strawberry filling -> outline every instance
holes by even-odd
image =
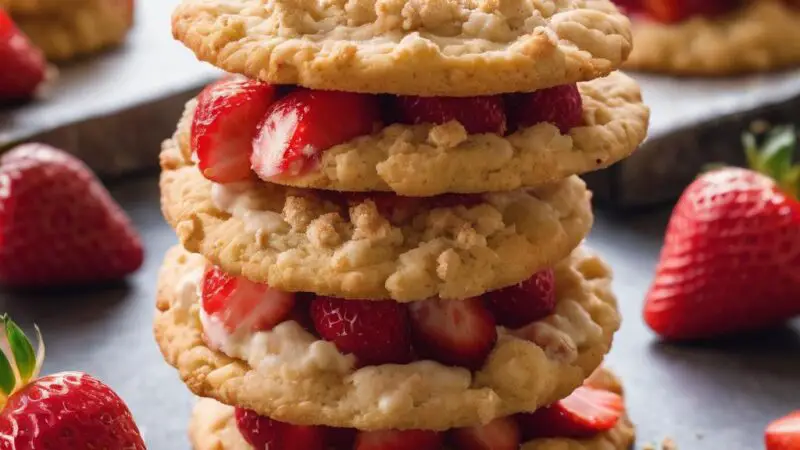
[[[629,14],[638,15],[663,23],[678,23],[698,16],[711,18],[723,15],[742,6],[744,2],[740,0],[613,0],[619,7]],[[785,0],[785,4],[797,6],[797,0]]]
[[[555,286],[552,269],[540,271],[522,283],[472,298],[457,300],[442,300],[437,298],[406,304],[393,301],[355,301],[303,293],[288,293],[239,277],[233,277],[210,265],[204,272],[200,287],[202,315],[205,339],[210,348],[223,349],[225,340],[271,329],[286,321],[294,321],[318,339],[332,343],[341,354],[353,355],[359,366],[409,363],[419,359],[433,360],[446,365],[478,370],[483,366],[497,339],[497,325],[505,326],[518,336],[539,343],[538,334],[524,332],[527,326],[550,315],[555,307]]]
[[[320,426],[299,426],[277,421],[242,408],[236,408],[235,413],[237,427],[245,440],[255,448],[277,450],[442,450],[446,442],[449,450],[518,450],[524,442],[539,438],[565,438],[588,439],[614,428],[624,414],[623,400],[618,394],[604,390],[583,386],[566,398],[532,413],[523,413],[494,420],[482,426],[452,429],[444,432],[420,430],[390,430],[368,431]]]
[[[469,134],[489,133],[502,135],[543,122],[554,124],[563,134],[581,125],[583,108],[580,94],[575,84],[559,86],[530,93],[458,98],[379,95],[314,90],[296,87],[276,87],[262,82],[233,76],[210,85],[200,94],[192,123],[191,138],[193,156],[205,177],[213,181],[224,183],[246,180],[253,171],[260,179],[272,181],[299,176],[316,168],[323,151],[361,136],[368,135],[394,123],[413,124],[443,124],[453,121],[459,122]]]

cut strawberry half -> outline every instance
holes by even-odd
[[[556,300],[554,274],[552,269],[547,269],[536,273],[528,279],[516,285],[486,293],[483,297],[487,305],[492,312],[498,324],[511,328],[518,328],[530,323],[541,319],[551,314],[554,309]]]
[[[495,320],[478,297],[461,300],[452,300],[432,299],[410,303],[411,328],[416,350],[424,356],[444,364],[464,367],[474,370],[480,369],[493,348],[497,338]]]
[[[23,34],[13,22],[9,15],[0,7],[0,61],[2,61],[2,68],[0,72],[0,100],[19,100],[26,99],[34,95],[38,87],[46,79],[47,65],[43,53],[31,43],[27,36]]]
[[[532,413],[517,414],[517,417],[525,440],[550,437],[579,438],[586,438],[611,429],[615,426],[624,413],[624,404],[621,396],[611,392],[582,386],[578,388],[569,396],[549,406],[540,409]]]
[[[518,450],[520,445],[521,439],[519,427],[513,417],[505,417],[496,419],[485,425],[453,430],[450,437],[456,449],[461,450]]]
[[[562,134],[566,134],[573,128],[581,125],[583,121],[583,109],[582,98],[576,84],[567,84],[539,90],[531,93],[511,94],[506,97],[507,109],[509,117],[509,122],[512,130],[529,127],[546,122],[555,125]]]
[[[318,297],[311,303],[311,314],[316,330],[322,338],[334,343],[341,352],[350,353],[356,356],[360,365],[403,364],[411,361],[412,357],[408,325],[408,314],[405,306],[393,301],[346,300],[328,297]]]
[[[433,431],[421,430],[384,430],[380,431],[362,431],[358,433],[354,450],[441,450],[443,443],[443,437],[441,433]]]
[[[800,449],[800,409],[788,415],[769,424],[766,429],[765,436],[765,440],[766,450],[795,450]]]
[[[380,118],[378,96],[345,92],[299,89],[280,99],[271,106],[259,126],[259,132],[252,144],[253,150],[251,161],[252,168],[259,177],[266,180],[276,177],[289,177],[296,176],[312,168],[325,150],[360,136],[371,134]]]
[[[259,415],[253,411],[242,408],[235,408],[235,415],[236,423],[240,432],[246,441],[256,449],[299,450],[325,450],[326,428],[317,426],[299,426],[277,421],[264,416]]]
[[[221,321],[227,331],[232,334],[240,330],[253,331],[262,331],[269,330],[289,317],[294,305],[294,294],[270,288],[267,284],[254,283],[242,277],[232,277],[215,266],[210,266],[205,270],[202,286],[202,307],[206,314]]]
[[[737,7],[739,2],[730,0],[642,0],[642,8],[649,16],[658,21],[666,23],[673,23],[683,21],[695,16],[713,17],[727,12]]]
[[[456,97],[434,97],[400,96],[396,98],[395,106],[399,121],[410,124],[420,124],[424,123],[443,124],[454,120],[460,123],[469,134],[492,133],[503,135],[506,130],[506,115],[502,96]]]
[[[191,127],[191,136],[192,150],[198,162],[198,167],[207,179],[221,183],[228,183],[245,180],[250,177],[250,156],[252,149],[252,142],[257,133],[258,124],[263,118],[268,108],[276,98],[276,90],[274,86],[259,81],[238,77],[227,77],[206,87],[199,96]]]

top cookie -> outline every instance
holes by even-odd
[[[468,96],[528,91],[605,76],[621,65],[631,50],[630,21],[608,0],[338,0],[332,1],[298,0],[184,0],[173,15],[173,33],[202,59],[230,72],[239,73],[275,84],[295,84],[315,89],[430,96]]]

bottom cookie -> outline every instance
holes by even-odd
[[[195,407],[189,427],[189,438],[195,450],[257,450],[247,443],[237,427],[234,408],[211,399],[201,399]],[[634,428],[627,415],[623,415],[613,428],[589,438],[538,438],[522,443],[519,450],[625,450],[632,446],[634,439]],[[609,370],[601,369],[585,381],[587,386],[622,394],[622,388],[617,378]]]

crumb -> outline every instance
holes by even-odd
[[[655,445],[652,443],[648,443],[643,446],[642,450],[656,450]]]
[[[676,450],[678,449],[677,445],[672,439],[668,437],[663,440],[662,445],[662,450]]]

